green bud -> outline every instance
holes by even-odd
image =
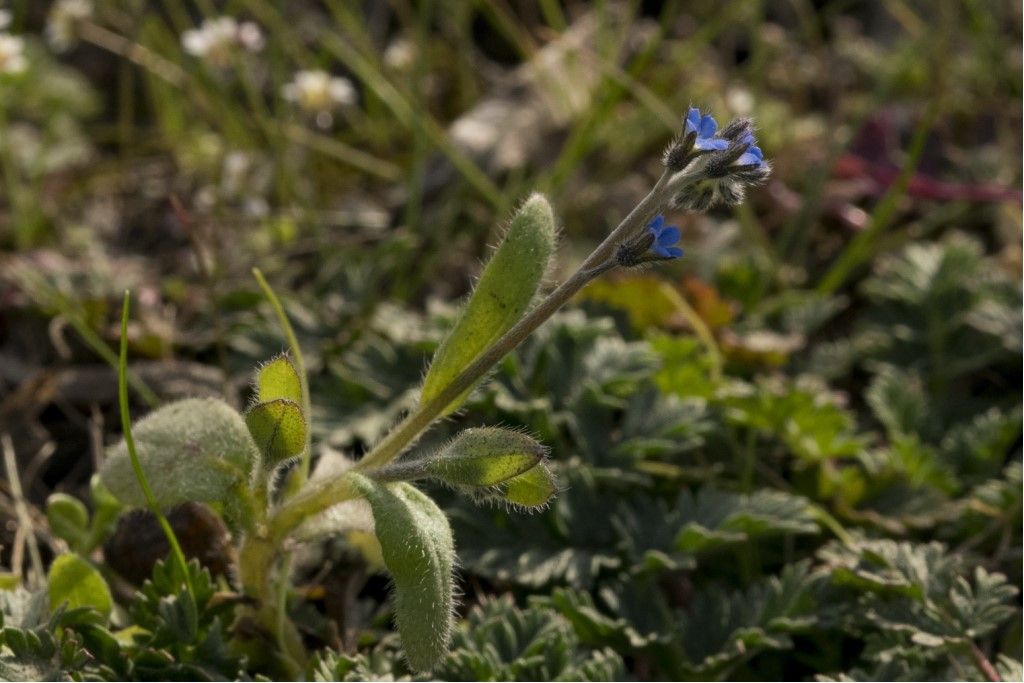
[[[281,398],[256,404],[246,412],[245,421],[250,433],[264,457],[264,466],[270,468],[287,458],[300,454],[304,450],[307,426],[299,404],[291,400]]]
[[[67,542],[69,546],[76,550],[87,535],[89,526],[89,514],[84,504],[75,497],[62,493],[53,493],[46,500],[46,515],[51,529],[55,535]]]
[[[453,574],[455,551],[450,527],[444,514],[430,498],[411,485],[403,482],[383,484],[355,473],[349,473],[353,485],[370,504],[385,565],[394,579],[394,603],[396,623],[410,666],[418,671],[429,672],[446,653],[450,641],[454,607]]]
[[[542,195],[534,194],[526,201],[513,218],[504,239],[487,264],[469,300],[461,312],[452,330],[439,347],[423,384],[420,402],[425,404],[442,392],[460,372],[519,320],[531,303],[543,278],[555,245],[555,220],[549,204]],[[468,390],[444,410],[444,414],[449,414],[458,408],[468,395]]]
[[[104,614],[109,614],[113,605],[111,594],[108,586],[101,573],[86,560],[75,554],[65,554],[57,557],[50,566],[47,579],[50,609],[54,610],[67,602],[69,608],[92,607]]]
[[[280,354],[260,367],[257,372],[255,380],[255,386],[258,402],[264,403],[279,399],[286,399],[301,405],[302,400],[301,381],[297,371],[290,358],[287,354]]]
[[[541,464],[508,481],[506,485],[504,497],[506,501],[514,505],[529,508],[541,508],[558,492],[558,486],[553,476],[546,466]]]
[[[546,448],[528,435],[505,429],[488,427],[468,429],[460,433],[441,453],[424,463],[426,473],[448,484],[459,486],[494,486],[523,473],[537,465],[544,458]]]
[[[258,450],[241,415],[221,400],[208,398],[182,400],[162,406],[135,424],[133,428],[140,463],[160,507],[165,509],[187,501],[223,501],[233,494],[232,490],[236,485],[246,482],[254,464],[259,458]],[[134,507],[146,507],[146,500],[136,478],[124,441],[108,450],[108,458],[100,470],[100,482],[123,504]]]

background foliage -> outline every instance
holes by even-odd
[[[547,445],[564,490],[546,511],[528,516],[427,486],[453,521],[461,603],[455,647],[435,674],[449,680],[779,679],[1019,679],[1021,675],[1021,19],[1019,3],[961,1],[612,3],[432,2],[97,1],[88,16],[60,25],[50,2],[13,1],[6,33],[23,37],[24,70],[0,74],[0,430],[7,474],[0,490],[0,678],[235,678],[270,672],[258,649],[229,646],[242,637],[225,526],[206,506],[188,504],[169,515],[188,555],[194,595],[177,593],[160,530],[141,512],[121,519],[89,478],[118,436],[114,358],[121,292],[130,287],[139,299],[129,333],[137,415],[170,398],[217,396],[242,407],[252,366],[282,350],[280,335],[248,269],[258,264],[282,294],[308,357],[319,458],[359,457],[417,397],[412,393],[501,221],[533,189],[548,195],[562,225],[559,276],[624,215],[657,176],[661,151],[689,103],[755,119],[774,177],[737,210],[669,217],[683,227],[687,256],[668,266],[598,281],[503,363],[460,412],[418,446],[430,450],[467,425],[501,424],[527,430]],[[379,559],[358,532],[319,540],[295,556],[291,608],[317,655],[307,674],[321,680],[411,677],[391,628]],[[256,24],[265,44],[211,56],[187,50],[181,34],[221,14]],[[350,80],[351,98],[312,109],[285,95],[296,71],[314,68]],[[68,597],[51,605],[41,584],[55,555],[78,553],[50,574]]]

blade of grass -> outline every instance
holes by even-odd
[[[710,329],[697,312],[686,300],[673,285],[667,282],[661,282],[659,287],[662,294],[676,309],[692,328],[694,333],[705,347],[711,362],[710,372],[713,380],[719,382],[722,376],[724,362],[721,351]]]
[[[938,107],[932,104],[916,128],[904,165],[899,176],[883,197],[872,213],[868,226],[854,237],[843,250],[833,264],[819,282],[817,289],[820,294],[831,295],[843,286],[854,270],[871,258],[873,244],[892,221],[899,202],[904,196],[925,148],[928,135],[937,117]]]
[[[173,558],[177,564],[188,592],[194,599],[195,595],[189,576],[187,562],[177,538],[167,519],[158,505],[139,460],[133,436],[128,398],[127,347],[127,328],[130,304],[130,292],[125,290],[122,310],[120,352],[118,362],[118,400],[123,433],[128,454],[137,480],[151,511],[157,519],[169,544]]]

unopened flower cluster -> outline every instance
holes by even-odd
[[[748,119],[736,119],[720,131],[714,118],[691,106],[684,118],[680,134],[664,152],[663,162],[670,177],[667,184],[674,192],[669,203],[672,208],[702,213],[717,205],[733,205],[742,201],[746,188],[764,182],[771,170],[754,136],[752,122]],[[676,246],[681,237],[681,230],[675,225],[667,225],[663,215],[657,214],[646,226],[644,231],[619,246],[614,260],[621,267],[633,267],[652,262],[676,259],[683,255],[683,249]]]
[[[230,16],[205,19],[199,29],[192,29],[183,33],[181,40],[184,50],[215,68],[226,68],[230,66],[234,57],[239,51],[258,52],[264,47],[265,41],[262,31],[255,23],[248,21],[240,23]]]
[[[684,121],[682,132],[664,153],[664,164],[671,172],[699,172],[700,179],[675,196],[672,207],[701,213],[717,205],[735,205],[743,200],[746,188],[762,183],[767,179],[771,169],[756,141],[752,122],[745,118],[736,119],[720,130],[714,118],[691,107]]]

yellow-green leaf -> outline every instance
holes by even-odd
[[[302,400],[301,381],[297,371],[290,358],[287,354],[281,354],[261,366],[257,373],[255,382],[258,401],[262,403],[273,401],[277,399],[286,399],[301,405]]]
[[[546,504],[558,491],[557,483],[548,469],[543,464],[537,466],[510,480],[506,483],[505,499],[512,504],[528,508],[538,508]]]
[[[245,422],[253,438],[264,457],[264,466],[272,467],[282,460],[300,454],[304,448],[307,426],[299,404],[287,399],[280,398],[274,400],[257,404],[248,410],[245,416]]]
[[[531,303],[542,280],[555,246],[555,220],[550,206],[543,196],[535,193],[526,201],[513,218],[504,239],[487,264],[470,298],[462,310],[451,331],[438,349],[423,384],[420,401],[425,404],[440,394],[461,371],[520,319]],[[444,409],[444,414],[449,414],[459,407],[468,394],[468,390]]]
[[[99,571],[83,558],[74,554],[65,554],[57,557],[52,563],[48,573],[48,585],[49,601],[51,612],[67,602],[68,608],[92,607],[104,614],[109,614],[113,604],[109,587]]]
[[[488,427],[469,429],[462,432],[438,455],[427,462],[424,467],[429,474],[449,484],[460,486],[494,486],[523,473],[537,465],[544,457],[545,449],[539,442],[525,434],[506,429]]]

